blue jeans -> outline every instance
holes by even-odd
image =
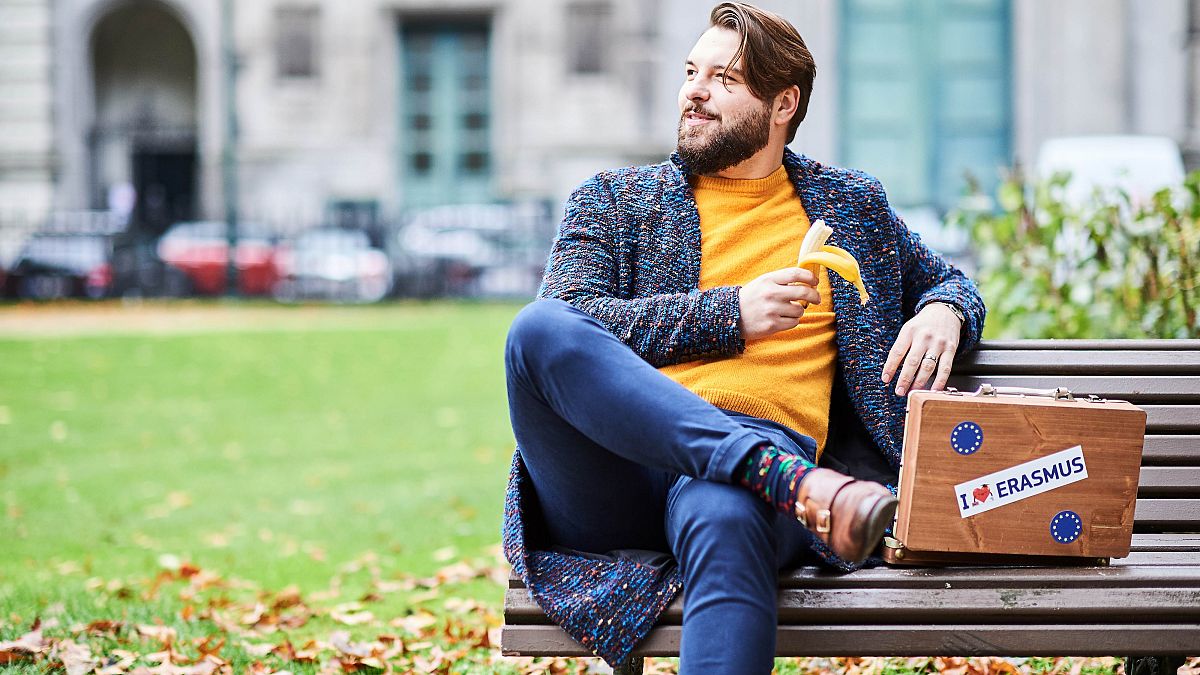
[[[536,492],[546,536],[555,545],[595,555],[626,548],[672,553],[680,566],[685,592],[680,666],[685,673],[769,673],[773,667],[778,570],[806,562],[812,535],[794,519],[782,516],[738,483],[735,473],[753,447],[765,441],[813,460],[816,441],[779,424],[715,407],[649,365],[594,318],[562,301],[541,299],[522,309],[511,326],[506,347],[507,384],[512,428]]]

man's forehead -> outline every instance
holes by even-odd
[[[736,53],[740,43],[740,35],[735,31],[720,27],[712,27],[702,34],[688,55],[687,62],[699,67],[720,68],[728,66],[730,61]],[[737,63],[734,70],[738,70]]]

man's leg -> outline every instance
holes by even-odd
[[[778,574],[782,568],[817,559],[811,550],[812,536],[797,520],[783,516],[746,490],[733,486],[680,477],[669,492],[665,527],[671,548],[680,565],[684,583],[684,614],[681,653],[681,673],[771,673],[776,639]],[[811,460],[815,444],[807,437],[773,428],[759,420],[748,420],[780,448]],[[747,422],[746,416],[734,414],[734,419]]]
[[[668,538],[683,575],[684,610],[681,652],[681,674],[766,674],[771,672],[776,638],[777,542],[772,529],[779,516],[764,502],[740,487],[682,477],[670,493],[667,517]]]
[[[768,438],[733,421],[721,411],[650,366],[591,316],[559,300],[539,300],[521,310],[510,329],[506,351],[507,382],[511,421],[516,439],[543,508],[544,519],[556,544],[598,553],[615,548],[665,548],[661,525],[666,491],[679,473],[728,484],[749,450]]]

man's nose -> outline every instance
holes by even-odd
[[[685,83],[684,88],[684,95],[687,100],[700,102],[707,101],[709,97],[708,82],[698,76],[692,80]]]

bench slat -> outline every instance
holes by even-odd
[[[782,573],[779,579],[780,589],[836,589],[843,590],[876,588],[942,590],[949,586],[956,589],[977,588],[1084,589],[1097,588],[1200,588],[1200,544],[1187,548],[1171,548],[1134,552],[1126,558],[1113,559],[1109,566],[1071,567],[1003,567],[962,566],[941,568],[929,567],[878,567],[859,570],[852,574],[840,574],[818,567],[804,567]],[[528,598],[520,578],[511,577],[509,590]],[[1194,544],[1200,543],[1194,536],[1189,541]]]
[[[1200,467],[1141,467],[1138,488],[1138,498],[1170,496],[1174,497],[1185,496],[1195,496],[1200,497]]]
[[[1144,464],[1160,465],[1177,464],[1200,464],[1200,435],[1173,434],[1169,435],[1147,434],[1145,440],[1142,460]]]
[[[1137,405],[1147,413],[1146,434],[1200,434],[1200,405],[1156,404],[1142,404]]]
[[[1120,350],[1088,351],[1046,350],[980,350],[954,361],[954,371],[961,374],[982,375],[1010,374],[1032,376],[1087,375],[1108,375],[1119,374],[1172,376],[1200,374],[1200,351],[1138,351]]]
[[[1142,623],[1200,616],[1200,588],[1156,587],[1136,587],[1136,593],[1126,586],[1100,584],[1095,575],[1087,587],[1043,588],[1032,585],[958,588],[866,588],[782,589],[779,594],[779,622],[789,624],[877,623],[897,624],[908,623],[952,624],[961,622],[966,615],[974,622],[1010,623],[1017,621],[1032,622],[1074,618],[1103,617],[1103,622]],[[549,620],[524,589],[511,589],[506,597],[507,617],[510,624],[548,624]],[[680,625],[683,617],[683,600],[678,596],[658,619],[661,625]]]
[[[1169,531],[1192,532],[1200,530],[1200,499],[1138,499],[1135,508],[1135,529],[1148,532],[1148,528],[1165,529]]]
[[[781,588],[854,588],[863,587],[944,588],[947,583],[956,588],[967,587],[1024,586],[1046,588],[1088,587],[1096,584],[1120,586],[1124,588],[1177,586],[1182,587],[1200,586],[1200,546],[1184,548],[1135,551],[1125,558],[1112,559],[1108,566],[1072,567],[1060,566],[996,567],[974,566],[938,567],[879,567],[859,570],[852,574],[838,574],[818,567],[803,567],[780,574],[779,584]]]
[[[1181,351],[1200,350],[1200,339],[1100,339],[1096,340],[1080,339],[1022,339],[1018,340],[985,340],[980,342],[976,351],[1004,350],[1009,351],[1041,350],[1064,351]]]
[[[1192,621],[1187,623],[1158,624],[1009,624],[939,626],[929,625],[857,625],[783,626],[778,629],[776,652],[777,656],[888,656],[897,655],[1004,656],[1017,655],[1071,656],[1150,655],[1189,655],[1195,652],[1200,622]],[[556,626],[503,626],[501,636],[502,652],[507,655],[542,656],[590,656],[587,651]],[[655,627],[633,653],[637,656],[678,656],[681,633],[680,626]]]
[[[1200,406],[1172,405],[1142,405],[1141,408],[1147,412],[1147,433],[1189,433],[1193,434],[1200,433]]]
[[[1200,618],[1200,589],[1138,587],[1135,594],[1122,587],[1109,587],[1099,584],[1087,589],[1000,588],[932,589],[781,590],[779,600],[779,621],[790,624],[835,623],[912,623],[951,624],[961,622],[966,615],[974,622],[993,622],[997,623],[1083,620],[1130,623],[1158,622],[1188,617]],[[682,601],[671,605],[660,621],[665,624],[679,624],[682,620]]]
[[[1094,395],[1102,398],[1126,400],[1138,405],[1145,403],[1179,403],[1200,406],[1200,376],[1166,376],[1116,375],[1094,376],[1068,375],[1055,376],[1031,375],[975,375],[957,374],[951,376],[948,385],[961,391],[974,392],[985,382],[1000,387],[1023,387],[1041,389],[1057,387],[1065,387],[1078,396]]]
[[[1200,534],[1135,534],[1132,539],[1132,550],[1136,552],[1159,551],[1195,551],[1200,560]]]
[[[1124,584],[1132,584],[1139,574],[1147,585],[1162,586],[1176,583],[1189,584],[1200,579],[1200,534],[1136,534],[1132,536],[1130,557],[1111,560],[1109,567],[972,567],[962,566],[942,568],[892,567],[865,569],[846,575],[825,571],[815,567],[806,567],[780,574],[780,588],[819,586],[826,587],[889,584],[902,584],[906,586],[943,586],[948,581],[958,585],[973,583],[989,586],[998,582],[1008,584],[1029,582],[1045,587],[1074,583],[1082,576],[1100,574],[1105,580],[1117,578]],[[1179,567],[1148,573],[1133,568],[1143,565],[1158,566],[1170,563]],[[509,573],[508,588],[524,589],[524,582],[514,573]]]
[[[1200,586],[1200,547],[1186,549],[1131,552],[1127,558],[1113,559],[1108,566],[1074,567],[996,567],[974,566],[940,567],[879,567],[859,570],[852,574],[839,574],[817,567],[803,567],[781,574],[779,584],[781,588],[944,588],[948,582],[953,588],[972,587],[990,588],[994,587],[1083,588],[1098,584],[1125,588],[1178,586],[1183,588]]]

